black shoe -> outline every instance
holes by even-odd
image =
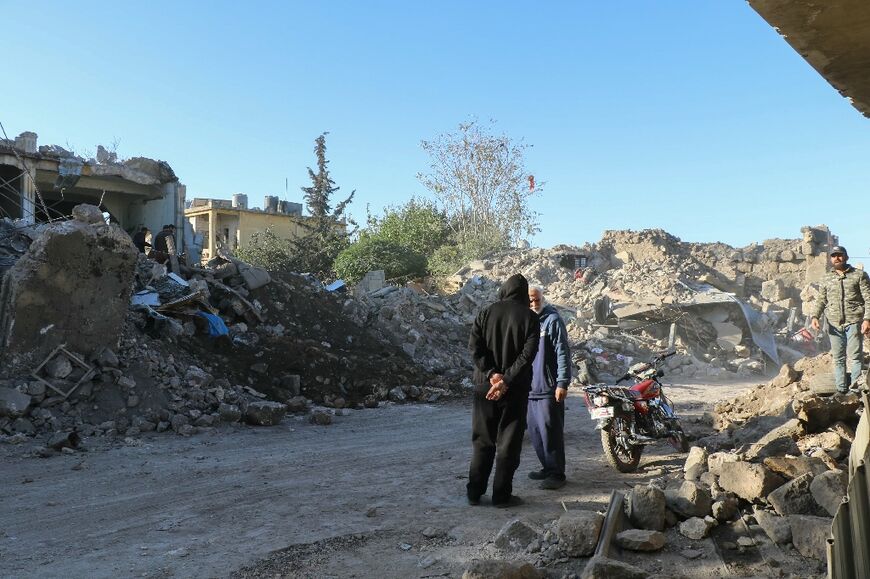
[[[543,480],[549,477],[546,471],[542,469],[538,471],[532,471],[528,473],[528,477],[533,480]]]
[[[546,490],[555,490],[564,487],[567,481],[563,478],[552,477],[548,477],[540,484],[539,488]]]
[[[524,504],[524,501],[519,497],[515,495],[511,495],[506,501],[501,502],[492,504],[497,508],[508,508],[518,506]]]
[[[467,501],[470,506],[479,506],[481,501],[480,496],[475,497],[471,496],[467,496]]]

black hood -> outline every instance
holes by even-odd
[[[513,300],[522,302],[524,305],[528,305],[529,301],[528,290],[528,282],[524,276],[520,274],[514,274],[506,280],[500,288],[499,295],[499,300]]]

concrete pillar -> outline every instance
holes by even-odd
[[[213,209],[208,212],[209,223],[208,226],[208,256],[210,259],[215,257],[216,253],[216,229],[217,211]]]
[[[32,178],[28,174],[28,170],[35,178],[35,166],[30,166],[27,159],[23,159],[24,166],[22,168],[23,172],[20,178],[22,218],[25,223],[31,224],[35,223],[36,195],[36,188]]]

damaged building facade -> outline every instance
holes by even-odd
[[[270,230],[278,237],[284,239],[294,239],[305,235],[302,213],[302,204],[280,200],[274,196],[264,196],[264,209],[254,208],[249,209],[247,194],[234,194],[232,200],[194,198],[184,213],[193,231],[193,244],[201,254],[202,259],[206,261],[217,255],[217,249],[222,247],[232,251],[246,247],[250,242],[253,234]]]
[[[14,139],[0,139],[0,216],[26,224],[40,223],[70,216],[74,206],[85,203],[97,206],[124,230],[130,232],[143,225],[154,231],[159,231],[164,224],[173,224],[183,232],[186,189],[166,162],[143,157],[136,157],[122,161],[118,160],[116,154],[98,146],[96,158],[86,159],[57,145],[38,146],[37,133],[24,131]],[[179,239],[179,243],[183,249],[183,240]]]

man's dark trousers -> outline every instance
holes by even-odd
[[[556,401],[553,395],[542,399],[530,399],[528,403],[528,422],[529,436],[535,451],[543,467],[544,473],[549,477],[565,480],[564,425],[564,417],[565,403]]]
[[[472,443],[473,453],[469,473],[469,481],[467,485],[467,495],[469,499],[477,499],[486,492],[490,473],[495,462],[495,474],[493,480],[492,504],[506,503],[511,497],[513,476],[519,465],[523,438],[526,426],[526,418],[528,399],[525,395],[508,396],[504,401],[489,401],[479,394],[475,394],[472,411]]]

